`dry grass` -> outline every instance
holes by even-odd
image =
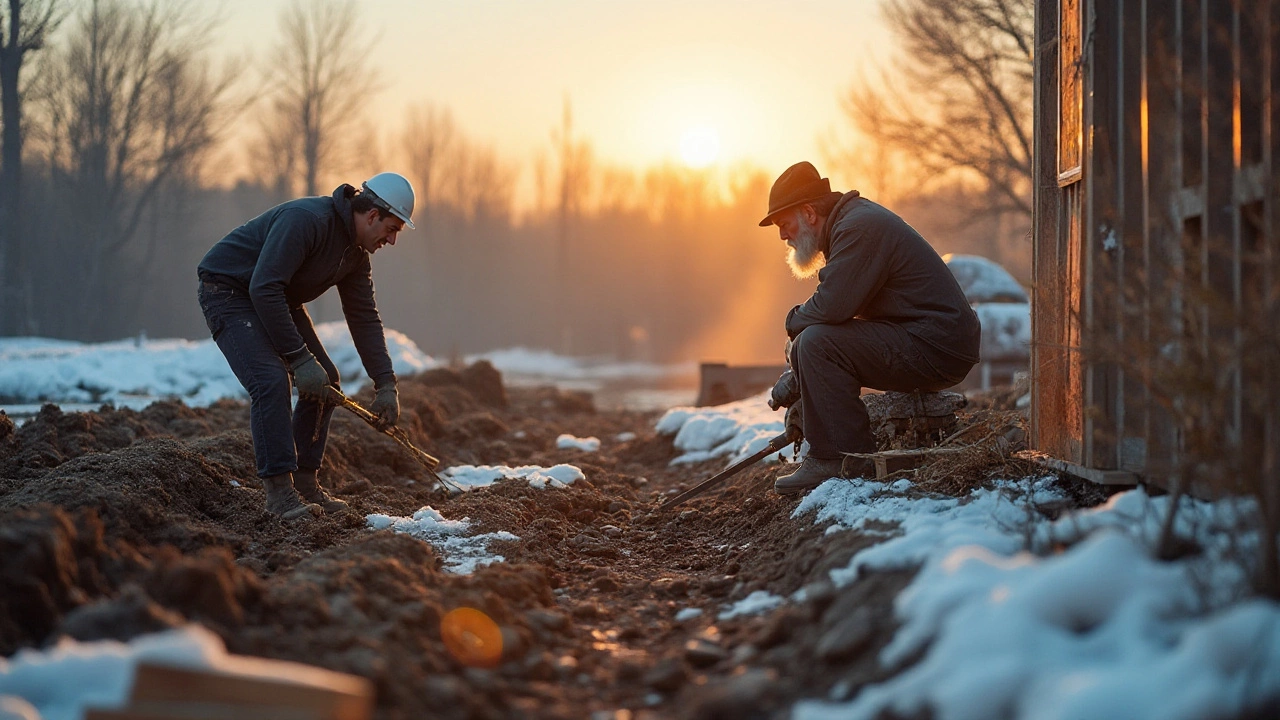
[[[994,479],[1027,476],[1042,470],[1031,459],[1015,454],[1025,448],[1025,418],[1017,411],[982,410],[960,417],[960,428],[934,448],[923,450],[924,462],[916,468],[894,474],[912,479],[915,490],[928,493],[939,493],[956,497],[964,496]]]

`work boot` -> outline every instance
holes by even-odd
[[[345,501],[332,497],[319,484],[317,478],[317,471],[300,469],[293,474],[293,483],[298,493],[306,502],[318,505],[327,513],[340,513],[348,511],[350,507]]]
[[[828,479],[842,477],[842,459],[821,459],[810,456],[805,458],[799,468],[791,474],[778,476],[774,484],[775,493],[786,495],[804,492],[820,485]]]
[[[302,520],[309,520],[314,516],[322,515],[323,511],[318,505],[304,503],[294,488],[292,475],[288,473],[280,475],[262,478],[263,485],[267,492],[266,507],[269,512],[287,521]]]

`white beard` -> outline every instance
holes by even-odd
[[[797,235],[793,238],[794,246],[789,248],[786,261],[796,279],[807,279],[815,276],[821,268],[825,266],[826,259],[820,250],[817,229],[800,220]]]

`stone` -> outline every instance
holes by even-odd
[[[659,661],[645,674],[643,680],[644,684],[661,692],[673,692],[683,686],[688,678],[688,672],[681,659],[676,657],[670,657]]]
[[[546,629],[552,631],[561,631],[568,628],[569,618],[562,613],[551,610],[539,609],[534,609],[529,611],[524,615],[529,625]],[[556,594],[563,595],[564,593],[557,589]]]
[[[746,718],[769,717],[769,713],[762,712],[762,704],[766,701],[777,682],[777,675],[770,670],[753,669],[726,680],[712,682],[697,691],[690,700],[688,717],[705,718]]]
[[[684,649],[684,655],[687,661],[695,667],[700,668],[709,667],[725,659],[728,655],[726,651],[718,645],[703,639],[693,639],[686,643]]]
[[[819,659],[830,664],[843,662],[854,658],[867,647],[875,632],[870,610],[862,608],[837,623],[825,632],[815,648],[815,653]]]
[[[721,597],[728,593],[730,589],[736,581],[734,577],[727,575],[708,578],[702,581],[699,588],[708,595],[715,597]]]

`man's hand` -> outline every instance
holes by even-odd
[[[375,398],[369,409],[377,417],[382,430],[395,426],[398,421],[400,410],[397,387],[393,382],[375,389]]]
[[[801,395],[799,384],[792,370],[788,368],[780,377],[773,388],[769,401],[769,406],[774,410],[784,407],[789,407],[799,400]]]
[[[785,415],[784,423],[787,433],[797,442],[804,437],[802,411],[803,401],[798,401],[789,407]]]
[[[328,374],[311,352],[305,352],[291,364],[295,386],[298,391],[300,397],[316,400],[328,404],[339,404],[341,400],[338,394],[331,384]]]

